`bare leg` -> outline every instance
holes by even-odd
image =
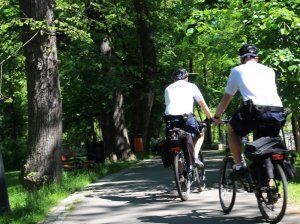
[[[228,125],[228,141],[231,152],[235,162],[235,164],[241,164],[242,160],[242,146],[241,137],[236,134],[230,125]]]
[[[199,138],[195,140],[194,147],[195,158],[198,158],[198,156],[204,141],[204,133],[201,133],[200,137]]]
[[[269,183],[268,181],[269,185],[269,187],[273,187],[275,184],[274,179],[269,179]]]

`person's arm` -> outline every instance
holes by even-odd
[[[218,106],[214,116],[215,122],[219,124],[223,122],[219,119],[227,108],[233,97],[237,91],[238,89],[239,77],[239,73],[235,70],[237,69],[232,69],[232,70],[226,85],[225,92]]]
[[[228,106],[231,101],[233,97],[233,96],[226,93],[223,96],[223,97],[218,106],[215,114],[214,117],[215,120],[219,120],[220,122],[220,118]]]
[[[212,115],[209,108],[208,107],[204,99],[203,99],[198,102],[198,103],[201,108],[205,114],[208,119],[212,119]]]

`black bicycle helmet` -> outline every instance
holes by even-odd
[[[256,45],[250,44],[244,44],[239,50],[239,52],[240,58],[251,57],[256,57],[258,52],[258,49],[254,46]]]
[[[182,80],[186,78],[187,76],[188,78],[188,71],[187,73],[186,69],[180,69],[176,70],[173,74],[173,75],[176,81],[177,80]]]

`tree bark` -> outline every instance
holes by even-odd
[[[142,77],[143,81],[143,85],[135,86],[135,107],[134,109],[132,129],[133,134],[137,134],[142,135],[144,145],[144,149],[148,144],[149,139],[148,132],[150,122],[151,112],[154,100],[154,92],[152,84],[157,76],[157,68],[156,53],[154,43],[152,36],[152,32],[151,25],[149,21],[149,12],[148,8],[147,1],[143,0],[133,0],[134,5],[137,15],[137,24],[142,52],[143,64],[143,72]]]
[[[190,73],[194,72],[194,60],[195,59],[191,58],[189,60],[189,71]]]
[[[203,77],[204,85],[207,86],[208,84],[208,68],[207,59],[205,59],[205,64],[203,66],[203,73],[204,79]],[[206,141],[204,141],[208,144],[211,144],[212,142],[212,134],[211,125],[209,125],[211,124],[207,125],[206,137]]]
[[[29,116],[28,143],[29,156],[21,172],[21,180],[24,186],[28,188],[39,187],[48,183],[61,181],[61,149],[62,127],[62,111],[60,91],[60,86],[58,74],[58,66],[56,42],[56,35],[49,28],[37,30],[31,30],[29,25],[23,27],[22,33],[23,43],[25,43],[24,49],[26,73],[27,77],[28,103]],[[20,0],[21,15],[23,19],[32,19],[35,21],[43,21],[47,27],[54,26],[54,18],[53,14],[54,4],[54,0]]]
[[[124,117],[123,104],[123,97],[122,93],[117,89],[114,94],[114,105],[112,111],[104,111],[101,115],[101,124],[103,139],[105,155],[109,157],[113,160],[122,159],[120,160],[125,160],[129,159],[132,153],[129,142],[128,133],[126,126]]]
[[[4,167],[3,160],[1,152],[0,153],[0,215],[1,215],[5,212],[9,211],[10,210],[9,199],[6,182],[5,179],[5,172]]]
[[[101,111],[100,119],[101,131],[102,131],[104,152],[105,157],[109,157],[113,160],[117,160],[119,159],[124,160],[129,159],[132,152],[130,146],[126,124],[124,116],[123,105],[123,95],[121,91],[116,87],[114,91],[114,97],[111,105]],[[101,29],[97,26],[91,25],[91,29],[95,34],[94,42],[99,45],[100,53],[106,56],[107,63],[104,63],[104,67],[102,72],[106,73],[106,75],[111,76],[115,75],[114,72],[114,61],[116,60],[113,50],[110,45],[111,43],[111,38],[109,34],[109,31],[105,29]],[[88,4],[86,6],[86,12],[89,17],[104,24],[108,24],[107,23],[105,16]],[[103,39],[97,39],[96,36],[103,36]]]
[[[206,87],[208,84],[208,74],[207,61],[205,61],[205,64],[203,66],[203,76],[204,74],[203,80]]]
[[[293,135],[294,135],[295,145],[297,151],[300,152],[300,116],[296,114],[293,114],[292,119]]]
[[[147,86],[143,86],[145,87],[135,87],[138,88],[138,89],[135,95],[135,106],[133,116],[132,132],[134,136],[141,136],[143,141],[143,148],[146,149],[149,141],[148,131],[150,122],[151,112],[154,100],[154,92],[151,87]]]

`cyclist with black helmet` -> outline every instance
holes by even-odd
[[[214,117],[216,123],[221,123],[220,117],[227,107],[238,89],[241,94],[243,99],[243,106],[235,112],[230,121],[228,127],[228,140],[230,149],[235,162],[235,169],[233,169],[233,176],[237,178],[242,178],[247,170],[242,163],[242,148],[241,137],[245,136],[256,128],[260,122],[268,120],[278,124],[271,128],[272,129],[265,130],[265,136],[278,136],[280,129],[280,124],[284,121],[284,117],[282,103],[280,98],[278,95],[275,80],[275,73],[273,69],[258,62],[258,49],[252,44],[244,44],[239,50],[240,60],[241,64],[233,68],[227,83],[224,96],[223,97],[219,104]]]
[[[194,144],[187,144],[187,147],[192,147],[192,149],[188,148],[188,151],[192,150],[194,153],[194,157],[193,159],[196,165],[203,166],[203,163],[199,160],[198,155],[204,140],[204,135],[199,136],[199,128],[201,128],[199,123],[196,119],[193,113],[194,99],[202,109],[206,115],[208,119],[212,119],[212,115],[198,87],[194,84],[188,81],[188,77],[189,75],[186,69],[178,69],[173,73],[174,79],[173,83],[166,87],[164,94],[165,94],[165,101],[166,107],[165,112],[165,116],[167,120],[167,129],[170,128],[175,127],[183,129],[190,133],[194,134]]]

